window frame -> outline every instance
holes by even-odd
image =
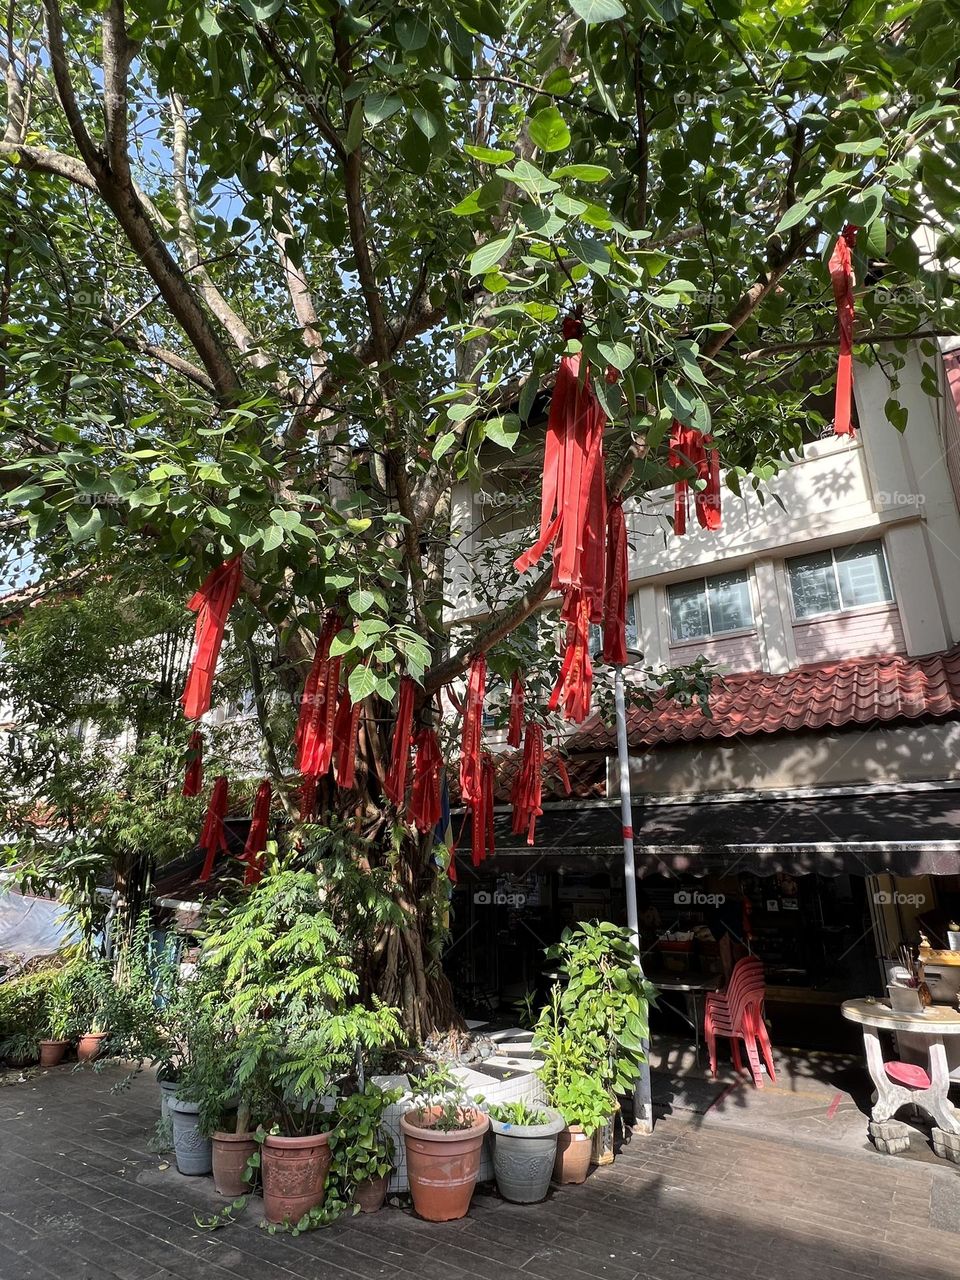
[[[698,578],[686,579],[666,585],[666,599],[670,647],[694,644],[706,640],[719,640],[753,634],[757,632],[757,618],[751,570],[747,567],[742,569],[732,569]],[[709,590],[707,584],[712,580],[734,575],[742,574],[747,589],[751,618],[750,625],[719,631],[714,630]],[[711,629],[705,633],[688,637],[678,637],[674,635],[673,613],[671,607],[670,593],[675,588],[687,586],[693,583],[700,583],[703,587],[708,623]]]
[[[808,614],[798,614],[790,562],[807,558],[819,552],[808,552],[801,555],[785,558],[784,563],[789,590],[791,618],[794,623],[800,625],[851,614],[885,610],[898,605],[884,541],[882,537],[866,540],[865,545],[869,546],[875,544],[879,549],[890,598],[863,605],[844,606],[836,553],[852,549],[865,544],[855,543],[822,549],[830,555],[839,608]]]

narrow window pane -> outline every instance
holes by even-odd
[[[639,650],[640,646],[639,641],[638,614],[636,602],[636,596],[628,596],[626,616],[626,641],[628,649]]]
[[[795,614],[799,618],[836,611],[840,608],[833,563],[832,553],[828,551],[794,559],[788,562]]]
[[[711,627],[713,634],[748,628],[754,626],[747,575],[743,571],[714,577],[707,580]]]
[[[892,594],[880,542],[871,542],[844,549],[836,553],[838,576],[843,607],[854,608],[892,600]]]
[[[704,582],[700,580],[695,582],[679,584],[669,588],[669,603],[672,635],[674,640],[694,639],[709,634],[709,620]]]

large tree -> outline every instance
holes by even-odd
[[[299,693],[323,611],[336,606],[345,624],[339,640],[354,696],[365,699],[359,792],[323,798],[354,813],[375,859],[388,862],[411,927],[383,933],[378,986],[419,1034],[449,1022],[452,1009],[436,966],[437,870],[429,840],[416,840],[382,797],[392,701],[401,672],[417,677],[420,715],[476,652],[497,649],[501,671],[538,661],[524,624],[548,598],[550,574],[499,575],[498,598],[479,625],[451,642],[444,565],[455,528],[454,486],[506,468],[519,448],[535,456],[543,395],[564,345],[559,321],[576,310],[605,413],[608,488],[635,500],[667,482],[666,437],[674,416],[714,433],[729,489],[762,488],[811,421],[810,396],[831,386],[836,320],[825,259],[844,224],[857,224],[859,356],[882,360],[892,382],[887,416],[903,430],[895,379],[907,343],[954,330],[957,175],[957,5],[949,0],[692,0],[536,0],[509,11],[489,0],[338,4],[328,0],[44,0],[43,6],[10,0],[2,51],[7,91],[0,268],[0,376],[7,550],[54,577],[77,569],[149,579],[160,562],[191,589],[228,554],[243,552],[243,598],[232,615],[233,639],[246,645],[277,788],[290,773],[289,726],[269,691]]]

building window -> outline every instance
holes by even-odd
[[[754,628],[754,622],[748,577],[746,571],[738,571],[674,585],[668,588],[668,595],[672,640],[685,641]]]
[[[877,540],[844,548],[816,553],[787,560],[795,617],[799,619],[860,608],[876,604],[892,602],[893,596],[881,541]]]

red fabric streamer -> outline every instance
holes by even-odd
[[[255,885],[260,881],[263,871],[263,858],[268,836],[272,788],[269,780],[265,779],[259,784],[254,804],[251,823],[243,853],[243,858],[246,863],[244,885]]]
[[[203,737],[199,730],[195,730],[190,737],[183,785],[181,794],[185,797],[193,797],[199,794],[202,789],[204,769],[203,760]]]
[[[479,768],[479,795],[471,805],[472,817],[472,837],[471,858],[473,867],[478,867],[486,857],[495,855],[494,829],[493,825],[495,770],[493,758],[489,752],[484,751],[480,753]]]
[[[853,381],[852,351],[855,321],[854,275],[851,252],[855,247],[858,227],[849,223],[838,238],[829,262],[829,269],[838,314],[839,334],[839,349],[836,384],[834,430],[835,435],[852,435],[854,431],[851,417]]]
[[[400,682],[397,714],[392,743],[391,761],[384,782],[384,791],[388,798],[398,807],[403,804],[405,794],[413,715],[414,689],[414,682],[411,677],[403,676]]]
[[[695,491],[695,508],[699,524],[704,528],[715,530],[721,528],[721,510],[719,456],[712,437],[674,420],[671,432],[668,460],[670,466],[677,469],[694,467],[699,481],[705,482],[704,487]],[[686,533],[689,483],[685,477],[675,482],[674,532],[679,535]]]
[[[295,738],[297,749],[297,768],[304,777],[320,777],[328,771],[332,759],[334,740],[334,728],[340,667],[340,658],[329,658],[330,644],[341,622],[336,615],[329,615],[319,635],[312,664],[304,686]]]
[[[200,849],[206,852],[205,860],[199,878],[200,882],[206,882],[211,876],[217,853],[227,853],[228,846],[224,824],[228,802],[228,782],[226,777],[221,775],[215,779],[198,844]]]
[[[317,779],[313,777],[304,777],[300,788],[299,811],[300,821],[304,822],[309,820],[313,815],[316,803],[317,791]]]
[[[572,793],[572,788],[568,772],[565,763],[559,755],[556,760],[556,771],[559,778],[565,795],[569,797]]]
[[[522,739],[525,701],[525,693],[523,684],[519,675],[515,673],[512,677],[508,729],[506,741],[510,747],[520,747]]]
[[[589,369],[584,370],[582,381],[580,354],[562,356],[551,401],[544,458],[539,539],[514,562],[520,574],[536,564],[556,539],[552,585],[554,589],[578,589],[590,605],[591,621],[601,621],[603,596],[605,505],[606,501],[602,441],[605,416],[589,384]],[[569,316],[562,325],[566,339],[581,337],[583,324]]]
[[[353,703],[348,688],[345,684],[340,693],[333,730],[333,746],[334,776],[338,787],[346,789],[355,786],[356,747],[359,719],[362,709],[362,703]]]
[[[486,680],[486,660],[482,654],[472,658],[469,673],[465,708],[463,716],[460,769],[460,785],[461,795],[465,804],[471,805],[479,801],[481,794],[481,761],[480,757],[482,734],[483,706]]]
[[[422,834],[436,829],[441,817],[441,802],[440,783],[443,761],[435,731],[426,727],[420,729],[414,736],[415,758],[413,782],[407,817]]]
[[[527,721],[521,766],[514,783],[511,795],[513,810],[512,830],[516,834],[526,834],[527,844],[531,846],[534,842],[536,818],[542,814],[542,772],[544,760],[543,731],[540,725],[532,721]]]
[[[628,592],[628,555],[626,526],[623,511],[622,500],[618,497],[608,504],[606,565],[603,632],[603,657],[605,662],[624,666],[627,661],[626,638],[626,615]]]
[[[547,705],[551,711],[556,710],[562,699],[564,719],[580,724],[589,716],[592,688],[593,667],[590,656],[590,630],[591,614],[589,602],[580,592],[570,592],[561,615],[567,623],[566,646],[562,668]]]
[[[188,602],[187,608],[197,614],[193,657],[181,699],[186,719],[197,719],[209,710],[213,680],[229,612],[239,593],[242,570],[239,554],[211,572],[198,590]]]

